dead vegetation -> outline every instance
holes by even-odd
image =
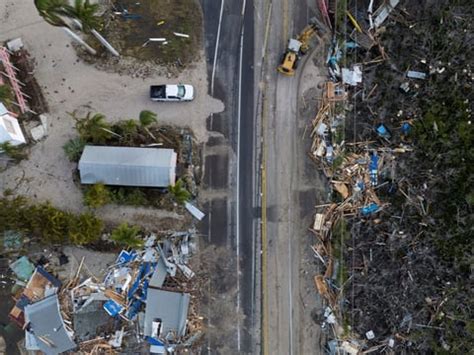
[[[361,44],[355,48],[346,45],[353,37],[355,24],[348,20],[336,28],[338,40],[333,46],[336,62],[330,63],[330,71],[335,81],[345,81],[337,71],[338,65],[354,70],[355,66],[362,68],[362,83],[346,83],[347,99],[329,84],[320,102],[318,114],[313,121],[313,146],[310,154],[324,170],[334,190],[333,200],[318,209],[312,229],[317,237],[313,250],[316,258],[325,266],[325,274],[315,277],[315,286],[328,303],[323,324],[335,338],[327,344],[331,353],[369,351],[373,353],[468,353],[474,346],[473,303],[469,283],[472,278],[472,218],[473,192],[472,169],[474,158],[472,149],[474,134],[471,123],[472,101],[472,18],[474,7],[469,1],[412,2],[403,0],[390,14],[381,27],[369,30],[368,14],[365,8],[356,12],[355,2],[349,2],[347,9],[373,44],[370,48]],[[374,9],[385,4],[375,1]]]

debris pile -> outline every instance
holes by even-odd
[[[190,257],[196,248],[194,240],[195,230],[169,233],[159,238],[155,233],[147,238],[142,249],[121,251],[114,264],[110,265],[104,278],[100,280],[93,277],[85,277],[83,269],[87,267],[82,259],[76,274],[68,280],[60,281],[41,266],[36,267],[24,256],[10,265],[19,280],[28,280],[25,286],[15,297],[16,303],[9,317],[25,330],[26,349],[34,351],[39,350],[46,354],[56,354],[73,350],[77,353],[90,354],[103,353],[110,354],[128,352],[149,352],[157,354],[164,354],[192,348],[202,335],[202,318],[197,315],[192,295],[196,292],[193,280],[195,274],[187,264]]]
[[[315,288],[328,304],[322,311],[323,319],[322,327],[331,335],[326,347],[330,354],[455,352],[464,353],[473,347],[470,310],[473,306],[466,283],[472,258],[467,235],[473,199],[460,191],[472,191],[472,177],[463,166],[472,161],[472,129],[471,125],[472,73],[467,59],[472,51],[469,39],[472,33],[467,14],[474,10],[471,6],[453,5],[445,0],[433,7],[426,2],[416,5],[395,0],[385,1],[371,1],[367,9],[360,10],[353,1],[343,11],[344,25],[336,22],[334,40],[329,51],[327,62],[330,81],[325,83],[315,118],[312,122],[312,145],[309,155],[324,172],[333,191],[331,201],[317,206],[312,231],[316,237],[312,250],[317,261],[324,266],[324,272],[314,277]],[[419,18],[437,18],[426,23],[417,22]],[[439,148],[453,146],[453,154]]]

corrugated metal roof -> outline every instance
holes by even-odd
[[[59,304],[57,295],[55,294],[35,303],[25,307],[25,314],[26,322],[29,323],[29,332],[33,337],[37,344],[31,344],[38,346],[42,352],[48,355],[55,355],[75,348],[76,344],[72,340],[66,331],[64,325],[60,312]]]
[[[161,319],[162,323],[161,333],[160,337],[165,338],[169,332],[175,333],[179,337],[184,335],[186,328],[186,323],[190,299],[190,294],[160,290],[149,287],[147,291],[147,298],[145,314],[145,319],[144,336],[151,336],[152,330],[152,324],[154,319]]]
[[[175,172],[177,156],[173,149],[153,148],[117,147],[95,146],[86,146],[82,154],[78,167],[80,171],[81,183],[86,184],[92,184],[101,182],[108,185],[151,187],[166,187],[175,183]]]

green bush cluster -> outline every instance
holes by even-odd
[[[146,194],[139,188],[132,188],[134,187],[126,188],[121,187],[117,188],[109,188],[109,192],[111,200],[111,202],[117,204],[121,205],[144,206],[150,205],[150,201],[148,199]]]
[[[30,204],[25,197],[5,198],[0,199],[0,231],[15,230],[30,234],[35,237],[43,243],[69,243],[82,245],[97,241],[100,237],[104,227],[103,222],[91,213],[84,213],[78,215],[55,208],[50,203]]]
[[[101,207],[105,205],[111,201],[111,195],[109,191],[105,185],[101,183],[88,186],[84,195],[84,202],[88,207],[95,208]]]

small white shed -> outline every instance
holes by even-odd
[[[26,143],[22,130],[17,119],[11,115],[2,103],[0,103],[0,143],[9,142],[14,146]]]

